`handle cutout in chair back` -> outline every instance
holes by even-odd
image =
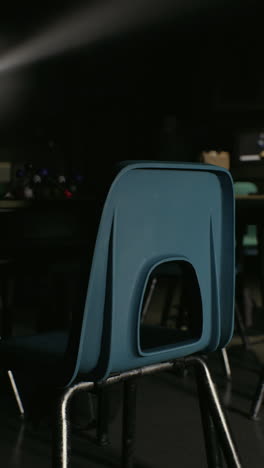
[[[196,273],[193,267],[188,261],[180,260],[163,262],[154,268],[149,277],[145,291],[141,313],[141,318],[139,340],[139,347],[144,353],[149,352],[153,352],[156,348],[166,347],[191,340],[197,340],[201,337],[203,321],[201,293]]]

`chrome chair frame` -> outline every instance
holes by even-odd
[[[228,421],[224,412],[215,386],[210,374],[208,367],[203,359],[198,356],[192,356],[185,358],[181,358],[171,361],[147,366],[108,377],[106,380],[96,384],[95,382],[80,382],[64,390],[58,403],[57,412],[53,436],[53,449],[52,468],[70,468],[70,448],[68,443],[70,427],[69,414],[69,407],[71,399],[76,392],[93,390],[96,386],[103,388],[121,382],[125,382],[124,405],[123,432],[122,455],[122,468],[133,468],[133,458],[135,437],[136,397],[136,382],[137,378],[158,373],[164,371],[172,370],[176,368],[195,367],[196,375],[205,442],[208,466],[210,468],[219,466],[218,461],[219,456],[217,448],[219,443],[226,461],[228,468],[241,468],[242,466],[230,429]]]

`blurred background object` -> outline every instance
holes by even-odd
[[[211,150],[213,151],[203,151],[201,157],[201,158],[204,163],[216,165],[223,167],[228,170],[230,169],[230,156],[229,152],[225,151],[215,151]]]

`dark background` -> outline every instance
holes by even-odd
[[[262,2],[236,1],[194,1],[169,3],[152,23],[147,16],[140,26],[117,31],[111,36],[58,55],[0,74],[0,153],[0,160],[29,161],[67,171],[79,170],[87,175],[91,187],[103,182],[102,174],[107,179],[115,162],[121,159],[163,159],[197,161],[203,149],[223,149],[231,152],[232,168],[239,167],[237,145],[240,132],[249,129],[262,128],[264,107]],[[0,32],[2,54],[35,37],[52,22],[80,7],[92,8],[100,2],[44,1],[32,3],[14,1],[1,6]],[[257,177],[263,177],[264,165],[257,169]],[[238,170],[244,174],[248,166]],[[157,5],[165,2],[152,2]]]

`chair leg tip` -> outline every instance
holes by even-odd
[[[261,419],[259,415],[257,414],[250,414],[249,417],[250,420],[258,422],[256,421],[259,421]]]
[[[110,443],[110,442],[108,437],[106,436],[102,437],[101,436],[98,440],[97,438],[97,444],[101,447],[105,447],[111,444]]]

